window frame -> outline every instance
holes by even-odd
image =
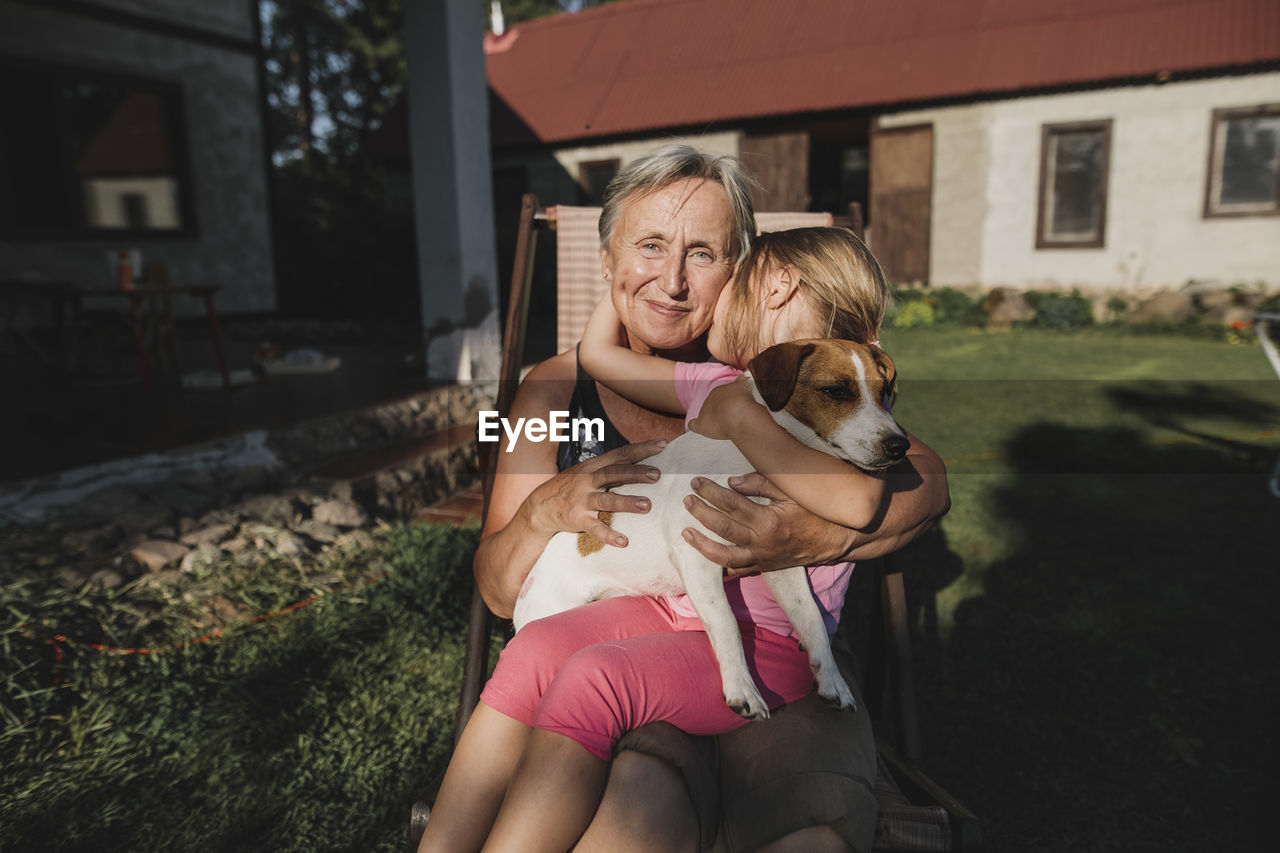
[[[1225,150],[1220,151],[1218,128],[1231,119],[1264,116],[1280,116],[1280,103],[1267,103],[1253,106],[1218,108],[1212,110],[1210,118],[1202,219],[1226,219],[1248,217],[1280,216],[1280,169],[1277,173],[1276,204],[1270,209],[1243,210],[1239,209],[1220,209],[1214,202],[1215,188],[1221,189],[1221,160],[1225,160]]]
[[[1107,212],[1109,197],[1110,163],[1113,118],[1094,120],[1043,124],[1041,130],[1041,148],[1037,205],[1035,249],[1094,249],[1105,248],[1106,238]],[[1051,141],[1054,135],[1081,131],[1101,131],[1103,139],[1100,184],[1099,213],[1096,238],[1088,240],[1070,240],[1056,239],[1046,233],[1048,218],[1046,214],[1046,204],[1049,200],[1048,182],[1052,177],[1049,173],[1049,157]]]
[[[196,214],[195,188],[185,89],[180,81],[146,76],[119,70],[47,60],[0,52],[0,73],[25,75],[17,79],[33,79],[27,75],[67,82],[79,80],[106,81],[141,92],[158,95],[169,106],[167,128],[173,151],[174,178],[177,184],[177,204],[181,225],[177,228],[117,228],[95,227],[82,223],[56,227],[23,227],[20,215],[11,216],[8,209],[0,208],[0,239],[15,242],[46,241],[52,242],[136,240],[154,241],[189,240],[200,236]],[[68,172],[62,172],[56,192],[70,192],[74,177]]]

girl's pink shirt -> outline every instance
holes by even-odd
[[[736,618],[786,636],[795,635],[789,619],[772,597],[763,576],[750,576],[726,582],[725,589]],[[677,362],[673,368],[677,397],[686,410],[686,428],[697,415],[711,390],[735,380],[743,371],[720,363],[693,363]],[[811,588],[822,612],[828,633],[835,633],[854,563],[847,562],[839,564],[807,567]],[[670,605],[678,615],[698,618],[687,594],[667,598]],[[690,526],[697,526],[697,522],[690,516]]]

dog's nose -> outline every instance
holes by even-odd
[[[882,445],[885,455],[890,459],[894,461],[902,459],[906,454],[909,447],[909,441],[906,437],[899,435],[890,435],[884,439]]]

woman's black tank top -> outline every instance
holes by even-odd
[[[569,419],[579,418],[602,419],[604,426],[603,440],[597,440],[585,431],[580,440],[571,439],[560,444],[557,454],[557,469],[562,471],[581,462],[625,445],[629,443],[611,422],[604,410],[595,381],[582,366],[575,351],[576,381],[569,405]]]

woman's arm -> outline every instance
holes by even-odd
[[[509,619],[523,581],[552,536],[559,531],[584,531],[606,543],[622,547],[627,540],[599,520],[598,511],[648,512],[648,500],[607,491],[612,486],[656,480],[657,468],[635,464],[660,450],[659,442],[634,443],[558,473],[555,459],[556,445],[551,442],[521,442],[508,452],[505,435],[500,445],[496,475],[473,569],[482,596],[493,613]],[[547,412],[567,408],[576,374],[572,352],[559,355],[533,369],[517,391],[510,417],[547,417]]]
[[[583,366],[596,380],[622,396],[644,407],[665,413],[682,414],[686,411],[675,393],[674,362],[666,358],[634,352],[626,346],[625,332],[610,298],[607,293],[589,319],[580,343],[578,356]]]
[[[741,377],[731,383],[717,388],[711,392],[690,428],[709,437],[731,440],[756,470],[801,507],[829,522],[858,530],[865,529],[877,520],[886,490],[884,478],[861,471],[844,460],[804,445],[779,425],[764,407],[753,398],[745,378]]]
[[[795,566],[872,559],[893,552],[926,530],[950,508],[945,468],[937,454],[909,433],[911,446],[905,459],[886,473],[887,501],[880,521],[872,530],[856,531],[829,523],[803,509],[757,472],[730,481],[733,489],[726,489],[705,478],[694,479],[694,495],[686,496],[685,505],[701,524],[733,544],[726,546],[712,540],[695,527],[685,528],[685,538],[706,557],[727,568],[730,577]],[[771,503],[762,505],[750,500],[749,496],[766,497]]]

